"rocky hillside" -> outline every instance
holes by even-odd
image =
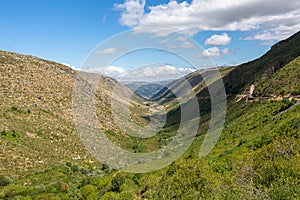
[[[142,174],[131,174],[112,170],[107,166],[96,162],[86,151],[76,134],[72,116],[72,95],[74,84],[79,73],[63,65],[33,57],[0,51],[0,172],[0,199],[163,199],[273,199],[277,200],[288,199],[300,199],[300,107],[299,100],[291,97],[299,94],[299,40],[299,33],[276,45],[262,57],[251,62],[235,67],[220,69],[228,93],[227,113],[223,131],[212,151],[204,158],[199,158],[199,152],[205,138],[210,119],[210,100],[202,74],[206,73],[210,84],[214,84],[214,77],[209,70],[192,73],[186,77],[197,94],[201,112],[201,119],[198,133],[188,151],[177,160],[165,168],[154,172]],[[99,124],[106,132],[108,137],[122,147],[135,152],[150,152],[160,148],[169,142],[171,137],[175,135],[181,118],[179,104],[170,90],[163,90],[155,96],[158,102],[147,102],[135,95],[127,102],[120,94],[115,97],[120,106],[130,106],[131,116],[138,123],[148,123],[149,104],[161,103],[169,111],[167,123],[161,132],[151,138],[141,139],[125,135],[117,127],[113,119],[110,100],[114,86],[120,86],[124,90],[115,80],[100,76],[101,84],[97,86],[95,102]],[[244,98],[237,102],[235,98],[237,93],[243,93],[251,84],[255,84],[257,99],[252,100]],[[175,92],[180,92],[183,86],[182,78],[169,84]],[[264,95],[280,96],[280,98],[263,98]],[[85,81],[81,84],[88,85]]]
[[[10,174],[15,175],[25,170],[34,169],[64,162],[69,161],[82,164],[86,163],[94,163],[95,161],[84,148],[76,133],[73,121],[72,106],[72,94],[77,72],[66,66],[53,62],[30,56],[0,51],[0,140],[1,147],[0,155],[0,171],[5,174]],[[119,131],[114,122],[110,106],[111,93],[115,85],[118,84],[115,80],[105,77],[98,76],[103,84],[98,86],[96,98],[97,111],[97,115],[99,122],[99,126],[105,130],[112,130]],[[145,120],[139,116],[140,112],[144,112],[141,105],[137,111],[133,112],[137,120]],[[122,97],[117,98],[122,102]],[[133,97],[137,100],[140,97]]]

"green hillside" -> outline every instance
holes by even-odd
[[[144,174],[133,174],[116,171],[95,161],[86,151],[76,136],[72,119],[70,97],[76,72],[62,65],[32,57],[0,51],[0,60],[1,99],[0,106],[0,138],[1,150],[0,199],[171,199],[296,199],[300,199],[300,106],[296,98],[258,99],[253,101],[245,99],[237,102],[234,95],[228,95],[227,115],[224,128],[219,141],[207,157],[199,158],[199,151],[207,130],[210,118],[210,100],[198,98],[202,110],[201,122],[196,138],[187,152],[179,159],[164,169]],[[232,68],[223,68],[221,71],[227,91],[232,94],[241,92],[250,84],[255,83],[257,94],[261,96],[274,94],[280,96],[292,94],[297,95],[299,71],[299,33],[284,41],[279,43],[260,59]],[[166,89],[157,95],[157,99],[169,108],[167,126],[156,136],[147,140],[124,136],[113,122],[111,112],[107,101],[110,97],[113,85],[118,83],[112,79],[101,77],[108,83],[98,88],[98,115],[110,139],[119,145],[135,152],[144,152],[154,150],[167,143],[169,138],[173,136],[178,128],[178,103]],[[146,123],[147,102],[135,96],[131,108],[133,117],[140,123]],[[199,98],[207,94],[201,75],[203,71],[187,75]],[[181,80],[170,83],[174,89],[180,89]]]
[[[244,90],[246,86],[247,87],[254,83],[258,84],[272,76],[276,72],[291,61],[298,57],[300,54],[300,31],[289,38],[274,45],[266,54],[259,58],[255,60],[241,65],[234,70],[227,76],[223,79],[226,87],[227,94],[237,94]]]
[[[292,95],[300,95],[300,82],[299,84],[300,76],[300,56],[293,61],[281,69],[277,72],[272,77],[261,84],[257,90],[257,95],[273,95],[277,96],[289,94]]]

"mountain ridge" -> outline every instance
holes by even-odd
[[[1,173],[17,174],[32,168],[48,166],[57,163],[68,161],[80,163],[95,163],[96,161],[87,151],[81,142],[76,132],[73,122],[72,101],[73,89],[76,77],[78,72],[64,65],[30,56],[8,52],[0,51],[0,124],[0,131],[3,135],[0,138],[3,148],[0,165]],[[103,79],[104,84],[97,89],[96,102],[97,107],[96,112],[100,126],[105,130],[112,130],[119,131],[111,113],[110,102],[112,89],[117,83],[115,80],[99,75],[99,79]],[[146,121],[138,116],[140,111],[142,112],[144,106],[140,106],[138,110],[132,113],[141,121]],[[122,97],[117,98],[122,102]]]
[[[280,42],[271,49],[272,53],[268,53],[261,59],[236,67],[226,68],[221,72],[226,87],[229,92],[225,125],[218,142],[207,157],[199,159],[199,149],[205,137],[210,118],[210,102],[204,81],[201,77],[201,71],[188,75],[188,79],[198,95],[198,100],[201,110],[201,122],[194,142],[183,156],[164,169],[145,174],[131,174],[113,170],[107,166],[97,162],[85,149],[76,135],[72,124],[71,99],[76,71],[56,63],[28,56],[0,51],[0,142],[1,146],[0,179],[0,199],[7,199],[204,199],[299,199],[300,155],[300,105],[288,98],[289,94],[299,95],[298,82],[300,64],[298,56],[299,50],[298,44],[300,40],[298,32],[292,39]],[[168,116],[167,124],[156,138],[144,141],[121,134],[113,122],[112,112],[110,108],[112,87],[118,84],[115,80],[105,77],[98,77],[104,80],[104,85],[98,86],[96,94],[97,115],[107,131],[108,136],[136,153],[141,152],[143,144],[160,148],[171,138],[178,128],[179,121],[178,102],[172,98],[172,93],[164,90],[157,99],[167,106]],[[279,100],[263,99],[256,101],[248,101],[244,99],[236,103],[235,95],[243,92],[251,83],[257,86],[257,95],[263,95],[266,91],[271,94],[287,96]],[[143,121],[149,108],[141,98],[135,97],[131,111],[136,119]],[[231,78],[235,75],[239,76],[242,70],[250,70],[244,74],[251,75],[244,81],[241,77]],[[172,83],[171,87],[180,89],[181,80]],[[282,88],[284,92],[277,93],[278,88]],[[117,96],[121,105],[123,100]],[[287,55],[280,56],[285,50]],[[285,73],[293,72],[292,76]],[[274,70],[269,73],[274,65]]]

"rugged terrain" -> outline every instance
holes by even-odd
[[[70,161],[83,164],[96,162],[85,149],[77,135],[73,122],[72,103],[72,95],[77,72],[64,65],[40,59],[35,57],[0,51],[0,108],[1,156],[0,169],[3,174],[15,175],[25,170],[48,166],[62,162]],[[111,94],[114,87],[118,83],[114,80],[106,77],[99,76],[100,81],[105,84],[98,85],[96,103],[98,109],[96,110],[99,124],[104,130],[110,130],[119,131],[113,119],[111,112],[110,104]],[[144,113],[142,104],[137,111],[132,112],[138,121],[146,121],[138,114]],[[136,96],[136,102],[143,100]],[[118,101],[122,102],[122,97],[118,97]],[[137,107],[134,103],[132,108]]]
[[[227,114],[224,128],[218,143],[207,157],[199,158],[199,150],[204,138],[210,119],[210,102],[207,86],[202,77],[203,73],[211,73],[208,71],[199,71],[186,76],[197,95],[201,111],[201,123],[196,137],[191,147],[182,157],[164,169],[145,174],[132,174],[115,171],[95,161],[84,148],[76,134],[72,118],[72,90],[77,72],[65,66],[49,61],[42,60],[34,57],[0,51],[0,128],[1,134],[0,199],[300,199],[300,109],[299,100],[300,32],[292,37],[273,46],[265,55],[251,62],[239,66],[220,69],[227,93]],[[165,88],[151,99],[165,106],[168,112],[167,126],[156,136],[149,139],[139,139],[124,135],[114,122],[109,103],[112,87],[118,84],[115,80],[104,77],[98,77],[106,83],[98,86],[96,94],[97,115],[100,124],[112,141],[124,148],[137,152],[144,152],[156,149],[165,144],[176,132],[180,115],[178,102],[172,93]],[[134,96],[130,104],[131,114],[137,123],[147,123],[148,104],[154,103]],[[251,84],[257,86],[254,95],[258,99],[244,98],[237,102],[235,97],[248,91]],[[180,91],[182,80],[170,82],[169,87]],[[127,106],[125,101],[118,97],[119,101]],[[214,84],[214,76],[209,83]]]

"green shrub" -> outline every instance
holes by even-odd
[[[0,187],[6,186],[10,184],[11,180],[8,178],[2,175],[0,175]]]
[[[118,195],[119,194],[117,194],[113,192],[107,192],[107,193],[103,195],[100,199],[101,200],[119,200],[120,199]]]
[[[125,178],[121,175],[119,174],[117,175],[113,178],[111,182],[112,186],[112,190],[117,192],[121,192],[120,191],[121,186],[125,183]]]
[[[95,193],[96,191],[95,186],[91,185],[87,185],[83,187],[79,190],[81,190],[81,195],[82,193],[83,197],[87,197],[90,196],[90,195]]]
[[[239,141],[238,146],[239,147],[243,145],[243,144],[247,143],[248,140],[245,138],[243,138]]]
[[[100,190],[109,185],[111,181],[110,178],[111,177],[102,177],[104,178],[100,178],[98,181],[97,186]]]
[[[6,131],[4,130],[2,131],[1,132],[1,136],[4,137],[9,140],[13,142],[19,142],[20,135],[14,130],[10,131]]]

